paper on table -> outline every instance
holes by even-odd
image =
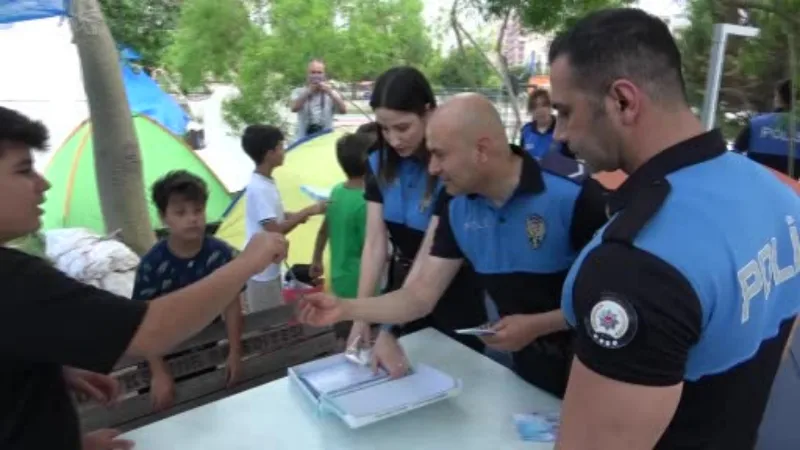
[[[445,374],[425,365],[417,365],[411,374],[399,379],[384,382],[369,388],[330,398],[329,402],[345,413],[357,417],[362,417],[376,415],[426,401],[445,394],[457,386],[456,380]]]
[[[323,395],[330,394],[343,389],[382,379],[388,377],[387,373],[381,370],[377,374],[373,372],[371,368],[367,366],[362,366],[346,361],[342,363],[306,374],[302,377],[314,390]]]
[[[520,414],[514,414],[514,420],[518,433],[523,441],[540,442],[554,442],[557,438],[560,425],[560,414],[557,412],[548,412],[544,413]]]
[[[329,200],[331,192],[331,188],[323,188],[315,187],[307,185],[302,185],[300,188],[302,192],[311,198],[316,201],[325,201]]]

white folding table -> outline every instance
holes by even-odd
[[[552,450],[552,445],[524,442],[517,435],[512,416],[516,413],[557,410],[561,407],[558,399],[526,383],[505,367],[465,347],[433,329],[426,329],[400,339],[412,362],[423,362],[463,380],[463,391],[459,396],[415,411],[355,430],[350,429],[336,417],[319,414],[295,386],[284,378],[129,432],[125,437],[133,439],[140,450],[335,450],[370,450],[447,449],[470,450],[504,449]]]

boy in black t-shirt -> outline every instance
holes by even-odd
[[[186,171],[171,171],[152,185],[152,201],[156,205],[162,222],[169,231],[168,237],[155,245],[141,260],[137,272],[133,292],[133,300],[149,301],[199,281],[232,260],[234,256],[233,251],[227,244],[213,237],[205,235],[206,219],[207,186],[202,179]],[[242,314],[240,296],[238,294],[225,311],[226,325],[228,333],[229,350],[227,365],[229,386],[235,384],[239,377],[241,366],[241,344]],[[153,409],[164,410],[172,406],[175,394],[173,377],[165,360],[161,356],[148,359],[151,372],[151,394]],[[170,355],[172,359],[186,353]]]
[[[72,279],[42,259],[2,246],[13,240],[37,231],[40,226],[41,204],[50,185],[34,168],[31,150],[46,148],[48,133],[44,126],[12,110],[0,107],[0,281],[3,291],[0,301],[4,310],[0,317],[0,450],[50,449],[69,450],[108,448],[117,433],[111,431],[82,443],[77,412],[67,391],[77,385],[65,378],[65,367],[107,374],[123,355],[148,359],[164,354],[205,327],[229,305],[249,277],[286,255],[286,241],[280,234],[263,232],[250,239],[247,246],[237,258],[196,283],[161,297],[156,302],[135,302]],[[113,400],[114,390],[109,388],[107,400]]]

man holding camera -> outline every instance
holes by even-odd
[[[292,93],[290,103],[291,112],[297,113],[297,127],[295,139],[299,139],[333,127],[333,114],[345,114],[347,109],[341,95],[337,92],[327,83],[324,64],[321,60],[315,59],[308,64],[308,84],[304,87],[295,89]]]

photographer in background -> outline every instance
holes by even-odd
[[[332,88],[327,82],[324,63],[320,60],[314,59],[308,65],[307,86],[295,89],[291,94],[290,107],[291,111],[297,114],[297,125],[295,137],[296,140],[323,130],[333,128],[333,114],[345,114],[347,109],[341,95]]]

